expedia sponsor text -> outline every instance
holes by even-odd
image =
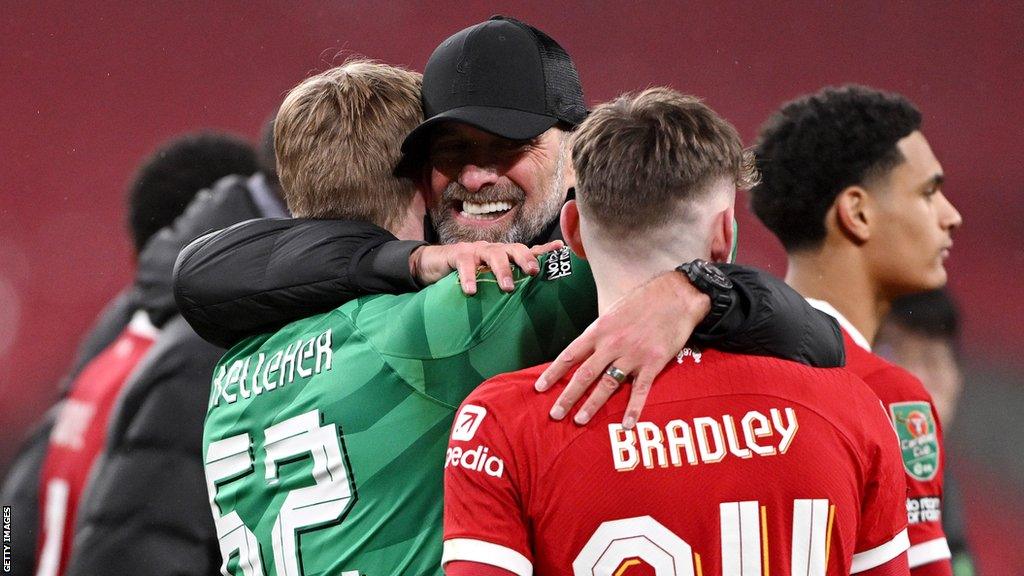
[[[449,447],[446,454],[445,468],[452,467],[460,467],[470,471],[481,472],[496,478],[502,477],[504,470],[504,464],[503,460],[495,456],[490,455],[490,449],[479,444],[475,449],[464,450],[460,447]]]

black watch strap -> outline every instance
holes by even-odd
[[[711,303],[711,308],[706,318],[697,325],[696,332],[706,332],[712,329],[731,309],[735,300],[735,295],[732,282],[720,269],[704,260],[697,259],[677,267],[677,270],[684,274],[697,289],[709,296]]]

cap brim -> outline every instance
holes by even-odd
[[[517,140],[526,140],[536,137],[556,124],[559,120],[555,117],[512,109],[478,106],[464,106],[441,113],[423,122],[408,135],[403,142],[401,150],[405,155],[423,155],[429,134],[440,124],[446,122],[457,122],[467,124],[500,137]]]

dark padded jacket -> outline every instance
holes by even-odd
[[[383,229],[368,226],[354,234],[357,223],[336,220],[265,219],[246,222],[196,240],[181,252],[175,271],[175,295],[183,316],[204,339],[229,347],[248,335],[276,330],[288,322],[337,307],[349,299],[368,293],[401,293],[420,288],[408,271],[409,254],[423,242],[400,242]],[[777,278],[749,267],[726,265],[721,267],[734,283],[737,297],[731,311],[716,325],[694,337],[698,344],[728,350],[786,358],[821,367],[834,367],[846,364],[841,334],[834,320],[810,307],[803,298]],[[557,224],[534,244],[558,237]]]
[[[11,525],[14,531],[11,549],[11,574],[15,576],[33,576],[36,572],[35,562],[41,517],[39,509],[40,476],[54,422],[61,405],[59,399],[32,428],[20,447],[9,468],[0,491],[0,502],[11,507]],[[59,387],[62,400],[70,385],[85,366],[111,343],[127,325],[138,304],[138,295],[130,287],[123,290],[107,304],[80,344],[70,370],[63,378]]]
[[[201,234],[261,215],[251,197],[245,178],[229,177],[219,181],[211,191],[200,193],[174,225],[155,235],[141,255],[135,283],[141,306],[162,330],[160,335],[127,382],[111,417],[107,445],[93,469],[88,490],[80,506],[71,559],[66,572],[67,576],[122,575],[209,575],[218,573],[220,561],[215,531],[207,498],[201,456],[201,438],[212,368],[224,351],[200,339],[177,314],[170,282],[175,259],[182,246]]]

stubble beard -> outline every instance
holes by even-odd
[[[463,242],[484,241],[498,243],[515,243],[546,242],[548,238],[537,238],[558,216],[565,201],[566,190],[564,186],[567,147],[563,144],[560,148],[556,167],[544,196],[538,204],[527,207],[527,193],[521,188],[510,182],[502,187],[493,186],[484,194],[470,194],[459,182],[451,182],[442,193],[440,201],[430,208],[430,215],[441,244],[449,244]],[[452,208],[458,201],[472,199],[479,201],[506,200],[515,199],[518,207],[512,221],[506,225],[497,225],[484,228],[463,226],[457,220]]]

